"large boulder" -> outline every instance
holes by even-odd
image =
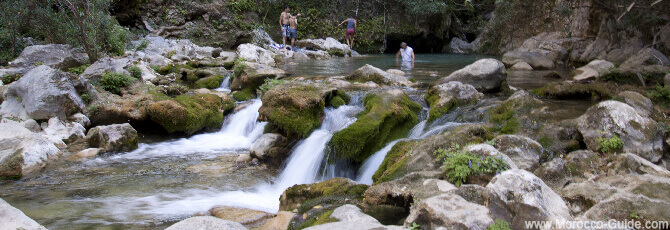
[[[344,129],[334,134],[328,145],[337,155],[338,159],[346,159],[355,162],[362,162],[374,153],[384,147],[387,143],[397,139],[406,137],[407,133],[418,123],[418,114],[422,107],[415,102],[414,103],[404,91],[396,89],[381,93],[371,93],[366,96],[364,100],[365,111],[358,115],[356,122]]]
[[[510,158],[519,169],[531,170],[535,168],[539,165],[540,161],[540,155],[542,154],[543,148],[539,143],[529,138],[521,136],[513,135],[502,135],[494,138],[495,147]]]
[[[297,208],[300,213],[307,211],[320,204],[321,201],[326,200],[331,200],[335,202],[344,202],[349,199],[357,199],[362,198],[363,194],[367,189],[369,185],[359,184],[347,178],[335,178],[328,180],[311,184],[295,185],[285,190],[279,198],[280,202],[279,211],[290,211]]]
[[[453,81],[437,85],[430,87],[424,98],[430,107],[429,116],[428,120],[431,121],[438,118],[449,111],[452,108],[464,105],[475,103],[484,96],[482,93],[478,92],[474,86],[456,81]]]
[[[232,99],[225,100],[214,94],[190,94],[188,95],[181,95],[174,98],[160,101],[150,105],[147,110],[151,120],[159,124],[169,133],[174,133],[179,132],[188,134],[192,134],[206,128],[216,129],[221,127],[224,121],[224,113],[231,110],[234,106]]]
[[[595,220],[608,221],[612,219],[622,221],[637,217],[642,217],[646,220],[666,220],[670,219],[670,209],[667,208],[670,204],[667,200],[652,199],[643,195],[627,193],[617,193],[608,198],[601,201],[584,213],[584,217],[590,220]]]
[[[573,71],[572,76],[573,74],[573,80],[578,81],[597,80],[601,77],[611,72],[616,67],[613,63],[603,60],[595,60],[588,63],[588,64]]]
[[[636,154],[652,162],[658,162],[661,158],[663,154],[663,131],[662,126],[652,119],[648,117],[640,115],[634,108],[624,103],[616,101],[603,101],[591,107],[578,120],[578,129],[584,138],[584,140],[589,150],[598,151],[600,148],[600,142],[601,138],[611,138],[614,134],[623,141],[623,151]]]
[[[349,53],[351,49],[348,45],[340,43],[340,42],[335,39],[331,37],[327,37],[324,42],[323,44],[323,48],[330,53],[337,54],[335,53],[344,55]]]
[[[433,85],[438,85],[454,81],[458,81],[465,84],[469,84],[473,86],[478,90],[482,92],[495,92],[499,91],[502,84],[505,79],[505,65],[501,62],[495,59],[481,59],[472,64],[465,67],[453,73],[446,77],[440,79]]]
[[[335,221],[335,222],[318,225],[307,228],[305,229],[312,230],[318,230],[341,229],[350,229],[373,230],[371,229],[379,230],[404,229],[399,226],[386,226],[382,225],[379,221],[368,215],[363,213],[360,208],[350,204],[345,204],[333,210],[332,214],[328,217],[331,221]]]
[[[645,48],[631,56],[624,62],[620,66],[620,68],[625,69],[638,69],[643,66],[652,65],[670,66],[670,59],[663,54],[659,51],[653,48]]]
[[[452,38],[452,39],[448,45],[449,49],[450,52],[458,54],[465,54],[473,52],[473,46],[472,44],[457,37]]]
[[[410,213],[405,222],[406,227],[412,226],[415,223],[421,226],[422,229],[438,229],[442,228],[449,229],[464,229],[485,230],[490,225],[494,223],[493,219],[487,207],[466,201],[463,197],[453,193],[447,193],[420,201],[411,208]]]
[[[436,179],[444,174],[440,171],[422,171],[420,172],[411,172],[397,179],[375,184],[367,189],[364,194],[366,203],[373,205],[391,205],[400,207],[409,208],[414,200],[424,200],[456,189],[455,186],[447,181]]]
[[[257,63],[245,62],[243,64],[239,64],[246,66],[242,70],[233,77],[230,87],[231,90],[239,90],[250,89],[252,93],[255,93],[255,90],[264,83],[266,79],[278,79],[283,77],[287,73],[283,70],[266,65]]]
[[[35,120],[46,120],[56,116],[63,121],[70,115],[80,112],[85,105],[77,90],[78,86],[82,84],[79,79],[75,79],[69,75],[47,66],[39,66],[30,71],[9,87],[4,93],[5,100],[0,109],[0,114],[14,116],[19,118],[26,119],[26,115]]]
[[[58,157],[59,153],[59,149],[50,141],[32,132],[20,125],[16,124],[0,123],[0,178],[5,177],[19,177],[25,174],[32,172],[45,166],[47,162]]]
[[[275,62],[273,57],[273,53],[267,50],[252,44],[243,44],[237,47],[237,51],[238,57],[243,59],[249,62],[255,62],[266,65],[274,66]]]
[[[262,161],[279,161],[283,159],[288,152],[286,148],[284,148],[287,144],[287,139],[281,135],[272,133],[267,133],[269,134],[264,134],[255,141],[250,148],[250,152],[251,156],[257,158]]]
[[[409,86],[413,84],[405,77],[401,75],[390,74],[380,69],[370,65],[366,63],[366,65],[358,69],[344,79],[351,81],[364,83],[370,81],[380,85],[391,86]]]
[[[324,109],[329,99],[338,94],[338,90],[323,85],[294,82],[289,82],[273,87],[262,96],[263,105],[259,110],[261,120],[268,121],[273,125],[280,129],[288,138],[297,137],[306,137],[321,124],[321,118],[325,115]]]
[[[247,228],[242,225],[242,224],[227,220],[225,220],[211,216],[195,216],[176,223],[165,229],[168,230],[191,230],[214,229],[237,230],[246,230]]]
[[[61,69],[66,70],[70,68],[77,67],[88,63],[88,55],[80,51],[73,49],[70,45],[54,44],[50,44],[46,45],[35,45],[26,47],[18,58],[8,64],[13,67],[30,68],[31,66],[42,65],[46,65],[56,69]]]
[[[553,69],[556,67],[554,61],[542,53],[530,51],[512,51],[504,54],[502,60],[502,62],[509,66],[512,66],[520,62],[524,62],[529,64],[534,69],[540,70]]]
[[[0,223],[2,223],[1,229],[14,230],[14,229],[29,230],[46,230],[46,228],[41,225],[34,220],[27,216],[20,210],[12,206],[2,199],[0,199]]]
[[[90,147],[96,148],[100,148],[100,153],[113,152],[125,152],[135,150],[138,146],[138,133],[129,123],[125,123],[123,124],[119,124],[104,126],[98,126],[89,130],[86,136],[86,139]]]
[[[125,74],[129,75],[130,73],[125,69],[132,65],[132,60],[128,58],[121,58],[103,57],[95,62],[85,69],[81,76],[86,79],[93,81],[97,81],[101,79],[104,73],[108,72],[112,72],[121,74]]]
[[[502,206],[492,209],[493,215],[511,223],[512,229],[526,229],[525,221],[559,221],[572,219],[569,209],[559,195],[550,188],[539,178],[530,172],[520,169],[508,170],[493,178],[490,183],[486,186],[491,192],[492,198],[492,202]]]
[[[654,110],[654,105],[650,99],[637,92],[633,91],[625,91],[618,94],[617,96],[623,99],[622,101],[631,106],[642,116],[646,117],[651,116]]]

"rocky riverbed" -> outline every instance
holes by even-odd
[[[332,38],[298,41],[298,46],[312,46],[316,51],[273,50],[266,42],[239,45],[235,51],[195,45],[189,41],[147,36],[145,49],[128,50],[122,57],[106,57],[86,66],[86,54],[65,45],[41,45],[27,47],[19,58],[0,70],[3,79],[0,133],[0,196],[9,203],[0,204],[0,223],[26,229],[103,227],[189,229],[404,229],[414,226],[424,229],[527,229],[525,221],[661,221],[670,219],[670,160],[666,98],[655,96],[655,84],[668,85],[670,62],[663,54],[648,47],[616,59],[587,58],[586,65],[572,67],[563,62],[571,42],[543,34],[501,57],[478,57],[449,73],[422,74],[418,82],[412,69],[383,69],[367,64],[341,75],[301,73],[300,63],[315,65],[330,60],[362,61],[366,59]]]

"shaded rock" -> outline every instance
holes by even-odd
[[[240,224],[232,221],[220,219],[215,217],[209,216],[198,216],[196,217],[192,217],[176,223],[165,229],[168,230],[191,230],[214,229],[239,230],[246,230],[247,228]]]
[[[341,221],[350,222],[376,223],[380,224],[379,221],[368,215],[361,212],[361,209],[353,205],[349,204],[344,205],[339,207],[334,210],[330,217],[337,219]]]
[[[625,69],[635,69],[639,68],[643,66],[654,65],[662,65],[666,66],[670,65],[670,60],[664,54],[657,50],[653,48],[644,48],[638,52],[634,55],[630,57],[624,62],[620,66],[620,68]]]
[[[525,229],[524,221],[549,221],[572,220],[569,210],[564,201],[539,178],[527,171],[520,169],[508,170],[493,178],[492,180],[486,187],[490,189],[492,196],[492,200],[501,203],[508,213],[501,218],[510,222],[513,229]]]
[[[228,97],[225,101],[219,96],[212,94],[196,94],[194,95],[181,95],[172,99],[160,101],[150,105],[148,108],[148,114],[151,120],[159,124],[169,133],[182,132],[187,134],[191,134],[206,128],[216,129],[221,127],[224,121],[224,112],[230,112],[234,107],[234,101]]]
[[[273,66],[276,64],[273,57],[273,53],[268,50],[262,48],[252,44],[243,44],[237,47],[237,51],[238,57],[243,59],[249,62],[256,62],[262,64]]]
[[[595,60],[588,63],[588,64],[573,71],[572,76],[573,74],[573,80],[578,81],[584,81],[591,80],[589,81],[597,80],[601,77],[611,72],[616,67],[613,63],[603,60]]]
[[[664,85],[668,86],[669,84],[670,86],[670,73],[669,73],[665,75],[664,80]]]
[[[495,147],[510,158],[520,169],[530,170],[535,168],[539,165],[540,157],[542,153],[542,146],[537,142],[529,138],[521,136],[513,135],[502,135],[494,138]]]
[[[266,221],[260,228],[262,230],[284,230],[288,229],[289,223],[290,225],[291,220],[295,215],[295,213],[284,211],[279,211],[276,215],[276,216]]]
[[[567,170],[565,161],[562,158],[558,157],[552,160],[541,165],[534,173],[540,178],[548,185],[552,188],[557,189],[563,188],[564,185],[569,182],[569,174]]]
[[[477,204],[468,202],[460,196],[452,193],[448,193],[422,200],[412,206],[410,214],[405,221],[405,226],[408,227],[415,223],[420,225],[422,229],[437,229],[441,228],[452,229],[478,229],[483,230],[493,223],[493,219],[487,207]]]
[[[438,85],[454,81],[458,81],[465,84],[469,84],[475,87],[479,92],[495,92],[499,91],[505,77],[505,65],[501,62],[495,59],[481,59],[465,67],[464,68],[454,72],[448,76],[440,79],[433,84]]]
[[[2,223],[2,229],[12,230],[16,229],[29,230],[45,230],[47,229],[29,217],[25,215],[22,211],[12,206],[2,199],[0,199],[0,223]]]
[[[581,177],[585,179],[597,174],[601,171],[598,168],[600,158],[598,154],[592,151],[588,150],[580,150],[571,152],[565,157],[564,161],[569,174],[574,177]]]
[[[98,126],[89,130],[86,136],[86,140],[90,147],[96,148],[100,148],[101,153],[116,152],[125,152],[135,150],[138,146],[138,133],[129,123],[125,123],[123,124],[119,124],[104,126]]]
[[[430,87],[424,98],[430,107],[428,122],[440,117],[444,114],[449,112],[450,109],[456,107],[475,103],[484,96],[482,93],[478,92],[474,86],[456,81],[453,81],[442,84],[436,85]]]
[[[628,193],[618,193],[598,203],[584,213],[584,217],[593,220],[600,220],[607,221],[611,219],[622,220],[630,220],[632,213],[642,217],[646,220],[666,220],[670,219],[670,209],[667,208],[670,204],[669,202],[655,199],[651,199],[641,195],[636,195]]]
[[[59,154],[59,149],[50,141],[34,133],[20,125],[16,124],[0,123],[0,177],[20,177],[24,174],[26,174],[42,168],[49,161],[57,158]]]
[[[642,175],[644,174],[648,174],[660,177],[670,178],[670,172],[666,169],[647,160],[637,155],[629,153],[625,153],[616,156],[608,166],[608,168],[606,172],[610,175],[617,175],[638,174]]]
[[[371,93],[365,96],[364,101],[365,110],[360,114],[355,122],[346,128],[334,134],[328,145],[333,149],[335,149],[339,159],[346,159],[355,162],[362,162],[374,153],[382,148],[389,142],[393,140],[405,137],[410,130],[418,123],[418,114],[421,109],[420,105],[410,99],[408,95],[402,90],[391,90],[383,93]]]
[[[41,131],[42,131],[42,129],[40,125],[34,120],[32,119],[27,120],[20,123],[24,126],[24,127],[32,132],[37,133]]]
[[[641,115],[632,107],[624,103],[616,101],[604,101],[588,109],[586,113],[579,118],[579,122],[578,129],[584,138],[584,141],[589,149],[595,151],[599,151],[599,145],[598,138],[609,138],[616,134],[623,142],[623,151],[633,153],[653,162],[657,162],[662,158],[663,140],[664,135],[660,125],[652,119]],[[606,132],[604,135],[600,132]]]
[[[457,189],[454,185],[446,181],[436,179],[443,175],[441,171],[423,171],[421,172],[411,172],[397,179],[381,183],[375,184],[367,189],[364,194],[366,203],[373,205],[391,205],[401,207],[409,208],[414,200],[422,200],[444,193]]]
[[[460,54],[465,54],[470,53],[474,51],[473,48],[472,44],[457,37],[455,37],[449,42],[448,46],[450,52]]]
[[[76,87],[81,83],[72,78],[67,74],[51,68],[47,66],[39,66],[30,71],[10,86],[4,93],[5,100],[0,109],[0,114],[7,115],[11,115],[19,118],[26,119],[26,115],[33,119],[40,120],[45,120],[55,116],[64,121],[68,116],[81,111],[85,105],[78,93]]]
[[[512,51],[504,54],[502,60],[505,65],[512,66],[520,62],[524,62],[529,64],[533,68],[539,70],[551,69],[555,69],[555,64],[553,60],[541,53],[537,52],[533,52],[527,51],[529,52],[517,51]]]
[[[88,63],[88,55],[83,52],[73,49],[70,45],[54,44],[47,45],[35,45],[26,47],[18,58],[8,64],[13,67],[30,68],[31,66],[42,65],[46,65],[56,69],[61,69],[66,70],[70,68],[77,67]]]
[[[528,63],[524,62],[519,62],[510,67],[510,70],[514,70],[527,71],[533,70],[533,69]]]
[[[380,85],[397,86],[408,86],[413,85],[407,78],[401,75],[390,74],[380,69],[370,65],[366,63],[366,65],[358,69],[344,79],[351,81],[362,82],[360,83],[371,81],[376,83]]]
[[[251,89],[253,94],[257,88],[264,83],[266,79],[278,79],[283,77],[287,73],[283,70],[271,67],[270,66],[256,63],[245,62],[244,64],[246,67],[238,75],[234,76],[231,82],[230,86],[231,90],[236,90]]]
[[[625,103],[631,106],[642,116],[647,117],[651,115],[654,110],[654,105],[650,99],[637,92],[631,91],[626,91],[618,94],[617,96],[621,97]]]
[[[287,143],[287,139],[279,134],[268,133],[261,136],[254,142],[250,148],[250,152],[251,156],[257,158],[262,161],[274,161],[278,160],[280,161],[284,159],[288,152],[284,147],[285,147]]]
[[[247,226],[251,225],[256,224],[272,217],[272,214],[266,212],[254,210],[243,208],[224,206],[217,206],[212,208],[209,212],[214,216],[221,219],[226,220],[232,221]]]
[[[90,119],[85,115],[81,113],[77,113],[67,118],[71,121],[77,123],[86,128],[87,127],[91,125]]]
[[[602,183],[596,183],[593,179],[579,183],[570,183],[561,190],[562,197],[569,203],[571,212],[575,214],[580,214],[586,211],[596,204],[618,192],[616,188]]]
[[[280,198],[280,211],[287,211],[299,208],[299,210],[309,210],[314,206],[319,205],[323,205],[323,201],[329,199],[335,202],[342,202],[346,199],[360,198],[368,187],[367,185],[362,184],[358,184],[351,180],[346,178],[334,178],[326,181],[311,184],[295,185],[285,190]],[[317,202],[309,202],[313,200]]]

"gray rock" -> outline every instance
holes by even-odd
[[[320,225],[309,227],[304,230],[347,230],[351,229],[362,230],[406,230],[406,228],[399,226],[386,226],[379,224],[375,223],[355,222],[351,222],[339,221],[341,222],[336,222]]]
[[[42,129],[44,132],[44,137],[56,143],[62,142],[66,144],[72,143],[78,140],[82,140],[85,136],[86,129],[80,124],[75,122],[64,122],[55,117],[48,120],[49,121],[42,124]]]
[[[403,206],[413,200],[425,199],[444,193],[457,189],[455,186],[447,181],[435,179],[442,174],[440,171],[423,171],[409,173],[398,179],[373,185],[366,190],[364,194],[366,203],[374,205],[390,205]]]
[[[569,182],[569,176],[566,167],[566,163],[561,157],[557,157],[541,165],[534,173],[552,188],[557,189],[562,188],[565,184]]]
[[[489,156],[498,157],[503,160],[509,165],[511,169],[515,169],[518,168],[518,167],[510,157],[502,153],[495,148],[495,147],[488,144],[475,144],[473,145],[469,145],[463,148],[463,150],[474,154],[478,156],[485,156],[483,157]]]
[[[588,63],[588,64],[573,71],[572,76],[574,81],[591,81],[599,79],[600,77],[609,73],[616,67],[613,63],[603,60],[595,60]]]
[[[527,71],[533,70],[533,67],[528,64],[529,63],[523,62],[519,62],[515,64],[510,68],[510,70],[514,70]]]
[[[286,73],[284,70],[267,65],[251,62],[245,62],[246,68],[242,70],[239,76],[234,77],[231,83],[230,88],[233,90],[242,90],[248,87],[254,87],[258,86],[264,82],[266,78],[274,79],[278,79],[284,77]]]
[[[520,169],[530,170],[535,168],[539,165],[540,157],[543,148],[539,143],[529,138],[521,136],[515,135],[502,135],[494,138],[495,147],[510,158]]]
[[[495,59],[481,59],[472,64],[465,67],[437,81],[434,85],[438,85],[453,81],[458,81],[465,84],[469,84],[473,86],[478,90],[482,92],[494,92],[499,91],[502,83],[505,78],[505,67],[503,63]]]
[[[76,160],[76,158],[80,159],[91,158],[96,156],[100,154],[100,149],[98,148],[90,148],[77,152],[74,156]]]
[[[521,51],[512,51],[504,54],[502,60],[502,62],[509,66],[512,66],[520,62],[524,62],[527,63],[535,69],[540,70],[555,69],[555,64],[553,60],[541,53],[529,51],[525,52]]]
[[[38,133],[38,132],[42,131],[42,129],[40,125],[34,120],[32,119],[27,120],[20,123],[24,126],[24,127],[32,132]]]
[[[362,55],[361,55],[357,52],[353,50],[351,50],[350,56],[353,57],[362,57]]]
[[[340,43],[340,42],[333,38],[329,37],[328,36],[325,40],[323,45],[325,50],[328,51],[336,51],[341,52],[345,54],[349,53],[351,49],[350,48],[348,45]]]
[[[98,80],[102,77],[105,72],[113,72],[123,74],[131,74],[125,69],[131,65],[132,65],[132,61],[128,58],[117,58],[119,59],[108,57],[103,57],[88,67],[86,69],[81,75],[84,79],[88,79],[94,81]]]
[[[105,126],[98,126],[89,130],[86,136],[86,139],[90,147],[95,148],[101,148],[101,153],[132,151],[138,147],[138,133],[129,123],[125,123],[123,124],[117,124]]]
[[[68,120],[78,123],[84,127],[87,127],[91,125],[90,119],[85,115],[80,113],[78,113],[69,117]]]
[[[37,65],[46,65],[56,69],[61,69],[66,70],[73,67],[77,67],[88,63],[88,55],[82,52],[79,52],[73,49],[70,45],[54,44],[47,45],[39,45],[29,46],[24,49],[19,57],[8,64],[13,67],[28,68]]]
[[[525,229],[524,221],[547,221],[572,220],[569,209],[559,195],[550,188],[539,178],[530,172],[520,169],[508,170],[493,178],[486,187],[490,189],[492,196],[491,200],[502,205],[502,209],[510,213],[501,218],[511,223],[512,229]]]
[[[303,53],[309,57],[310,59],[323,60],[329,59],[331,58],[330,54],[326,51],[321,50],[315,51],[306,50],[302,50],[301,53]]]
[[[609,138],[616,134],[623,142],[623,151],[636,154],[652,162],[658,162],[661,158],[663,154],[663,131],[661,126],[655,121],[645,116],[640,115],[634,108],[624,103],[616,101],[604,101],[588,109],[585,114],[578,118],[578,129],[584,138],[584,141],[590,150],[597,151],[599,148],[598,138]]]
[[[168,230],[196,230],[213,229],[236,230],[244,230],[248,229],[241,224],[232,221],[220,219],[215,217],[209,216],[195,216],[176,223],[165,229]]]
[[[275,156],[271,156],[271,149],[276,148],[283,148],[286,144],[287,139],[279,134],[268,133],[261,136],[254,142],[250,148],[251,157],[252,156],[261,160],[268,160]]]
[[[449,51],[453,53],[461,54],[465,54],[473,52],[473,48],[472,44],[457,37],[454,37],[450,42],[448,46],[449,46]]]
[[[619,97],[623,98],[623,102],[635,108],[638,113],[642,116],[647,117],[651,115],[654,110],[654,105],[650,99],[637,92],[631,91],[626,91],[618,94]]]
[[[663,54],[659,51],[653,48],[645,48],[633,55],[620,65],[620,68],[627,69],[634,69],[638,68],[642,66],[651,65],[670,65],[670,59]]]
[[[330,216],[331,217],[340,220],[340,221],[353,222],[374,223],[379,224],[380,222],[374,218],[368,215],[363,213],[360,208],[350,204],[347,204],[340,207],[336,208]]]
[[[479,92],[474,86],[456,81],[452,81],[446,83],[433,86],[429,88],[429,90],[425,96],[426,100],[431,108],[429,114],[429,121],[438,118],[449,111],[453,107],[476,103],[481,98],[485,95]]]
[[[45,166],[47,162],[58,157],[59,153],[59,149],[50,141],[34,133],[20,125],[16,124],[0,123],[0,177],[10,176],[11,177],[20,176],[34,171],[40,169]]]
[[[494,222],[488,208],[478,204],[468,202],[460,196],[453,193],[447,193],[419,201],[411,207],[410,213],[405,222],[406,227],[412,226],[413,223],[419,224],[422,229],[463,229],[484,230]]]
[[[249,62],[255,62],[267,65],[274,66],[275,62],[273,57],[273,53],[268,50],[262,48],[252,44],[243,44],[237,47],[237,51],[238,57],[244,59]]]
[[[368,64],[358,69],[344,79],[352,81],[362,82],[366,82],[371,81],[381,85],[398,86],[409,86],[413,84],[405,77],[398,75],[388,73],[380,69]]]
[[[29,217],[25,215],[22,211],[12,206],[2,199],[0,199],[0,223],[2,223],[2,226],[0,226],[0,229],[7,230],[20,230],[45,230],[47,229]]]
[[[616,156],[612,163],[608,165],[607,171],[609,175],[616,175],[639,174],[641,175],[646,174],[657,176],[660,177],[670,178],[670,171],[643,158],[637,155],[629,153],[625,153]]]
[[[656,199],[651,199],[645,196],[627,193],[617,193],[591,207],[588,211],[584,213],[584,217],[591,220],[598,220],[607,221],[613,218],[622,219],[629,219],[631,214],[635,213],[636,215],[644,217],[647,220],[666,220],[670,219],[670,209],[666,208],[670,206],[670,202]]]
[[[13,84],[5,91],[4,96],[5,100],[0,109],[0,114],[15,116],[21,118],[27,114],[31,118],[38,120],[45,120],[53,117],[57,117],[64,121],[70,115],[79,112],[85,106],[75,87],[82,84],[78,80],[73,79],[64,73],[46,66],[39,66],[29,72]],[[20,108],[23,107],[25,114]]]

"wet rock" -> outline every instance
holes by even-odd
[[[116,152],[125,152],[135,150],[138,146],[138,133],[129,123],[125,123],[123,124],[119,124],[104,126],[98,126],[89,130],[86,136],[86,140],[90,147],[96,148],[100,148],[101,153]]]
[[[273,53],[268,50],[262,48],[252,44],[243,44],[237,47],[237,51],[238,57],[243,59],[249,62],[255,62],[266,65],[272,66],[276,65],[273,57]]]
[[[448,193],[422,200],[411,207],[410,214],[405,221],[405,226],[408,227],[415,223],[420,225],[422,229],[437,229],[441,228],[450,229],[478,229],[483,230],[493,223],[493,219],[487,207],[477,204],[468,202],[460,196],[452,193]]]
[[[276,215],[276,216],[266,221],[260,228],[262,230],[284,230],[288,229],[289,223],[290,225],[291,220],[295,215],[295,213],[284,211],[279,211]]]
[[[494,138],[495,147],[510,158],[520,169],[530,170],[536,168],[539,164],[540,160],[540,156],[542,153],[542,146],[535,141],[529,138],[521,136],[515,135],[502,135]]]
[[[81,84],[67,74],[46,66],[39,66],[30,71],[10,86],[4,93],[5,100],[2,104],[0,112],[3,116],[9,115],[24,119],[30,118],[38,120],[45,120],[55,116],[64,121],[70,115],[81,111],[85,105],[78,93],[76,87]]]
[[[86,130],[81,124],[74,122],[64,122],[55,117],[50,119],[47,123],[42,123],[42,129],[46,138],[55,142],[55,143],[62,142],[66,144],[72,143],[76,141],[84,139]]]
[[[452,39],[448,45],[449,49],[450,52],[460,54],[465,54],[473,52],[473,48],[472,44],[457,37],[452,38]]]
[[[347,80],[361,83],[370,81],[380,85],[393,86],[409,86],[413,84],[405,77],[401,75],[390,74],[380,69],[367,64],[360,68],[355,71],[350,75],[345,78]]]
[[[501,62],[495,59],[481,59],[453,73],[446,77],[440,79],[433,85],[438,85],[454,81],[458,81],[465,84],[469,84],[475,87],[479,92],[495,92],[499,91],[505,77],[505,65]]]
[[[540,70],[551,69],[555,69],[555,64],[553,60],[541,53],[528,51],[527,52],[519,51],[512,51],[504,54],[502,60],[505,65],[512,66],[520,62],[524,62],[529,64],[534,69]]]
[[[272,217],[272,214],[266,212],[249,209],[243,208],[224,206],[217,206],[212,208],[209,212],[214,216],[221,219],[226,220],[232,221],[247,226],[253,225],[263,221]]]
[[[311,59],[321,60],[330,59],[331,57],[329,53],[325,51],[321,50],[317,51],[303,50],[304,51],[300,51],[303,53]]]
[[[270,161],[283,160],[288,152],[284,147],[286,146],[287,142],[286,138],[278,134],[269,133],[263,135],[256,140],[250,148],[250,152],[251,156],[257,158],[262,161]]]
[[[101,149],[97,148],[90,148],[83,150],[75,154],[74,156],[79,159],[82,159],[95,157],[100,154]]]
[[[412,127],[418,123],[418,114],[422,106],[411,100],[405,92],[401,90],[391,90],[383,93],[370,93],[364,98],[365,111],[358,115],[358,119],[353,124],[342,130],[334,134],[328,145],[333,149],[337,149],[336,153],[340,159],[346,159],[356,162],[362,162],[377,151],[382,148],[389,142],[393,140],[405,137]]]
[[[236,158],[235,163],[239,165],[242,164],[246,164],[252,161],[252,157],[248,154],[241,154]]]
[[[46,230],[46,228],[42,226],[38,223],[29,217],[25,215],[22,211],[14,207],[13,207],[2,199],[0,199],[0,223],[2,223],[2,228],[10,230],[10,229],[35,230]]]
[[[475,103],[484,96],[482,93],[478,92],[474,86],[456,81],[453,81],[442,84],[436,85],[430,87],[424,98],[430,107],[429,116],[429,122],[440,117],[451,109],[456,107]]]
[[[510,67],[510,70],[514,70],[527,71],[533,70],[533,69],[528,63],[524,62],[519,62]]]
[[[20,125],[16,124],[0,123],[0,177],[20,177],[25,174],[38,170],[45,166],[47,162],[57,158],[59,154],[59,149],[50,141],[34,133]]]
[[[350,222],[376,223],[379,224],[379,221],[368,215],[363,213],[360,208],[350,204],[346,204],[337,208],[336,208],[330,216],[332,218],[338,219],[339,221]]]
[[[498,202],[502,205],[502,209],[509,213],[501,215],[501,219],[510,222],[513,229],[525,229],[524,221],[547,221],[570,220],[572,219],[568,208],[560,196],[548,187],[541,179],[529,172],[521,169],[512,169],[504,172],[497,176],[486,186],[491,192],[493,201]]]
[[[622,101],[631,106],[642,116],[647,117],[651,115],[654,110],[654,105],[650,99],[637,92],[631,91],[624,91],[617,95],[623,99]]]
[[[366,203],[373,205],[391,205],[401,207],[409,208],[414,200],[422,200],[444,193],[455,190],[455,186],[447,181],[435,179],[442,175],[442,171],[423,171],[421,172],[411,172],[397,179],[385,182],[375,184],[367,189],[364,194]]]
[[[83,52],[73,49],[70,45],[52,44],[47,45],[35,45],[26,47],[18,58],[8,64],[13,67],[28,68],[32,66],[41,65],[46,65],[56,69],[61,69],[66,70],[70,68],[77,67],[86,64],[88,61],[88,55]]]
[[[262,96],[263,105],[259,110],[260,116],[260,120],[268,121],[279,128],[290,139],[293,137],[306,137],[314,130],[320,126],[327,100],[337,94],[337,90],[321,84],[312,84],[296,82],[286,82],[286,83],[273,87]]]
[[[407,75],[406,74],[404,71],[396,69],[389,69],[386,71],[388,74],[401,76]]]
[[[655,121],[645,116],[640,115],[634,108],[624,103],[616,101],[604,101],[588,109],[586,113],[579,118],[579,122],[578,129],[584,138],[584,141],[589,149],[595,151],[599,151],[599,145],[598,138],[610,138],[614,135],[618,136],[623,142],[623,151],[633,153],[653,162],[657,162],[662,158],[663,142],[663,134],[662,127]]]
[[[180,133],[192,134],[203,129],[209,128],[216,129],[222,126],[224,119],[224,112],[231,112],[234,107],[234,101],[228,97],[227,100],[213,94],[195,94],[193,95],[184,95],[178,96],[172,99],[160,101],[150,105],[147,110],[151,120],[159,124],[169,133],[182,132]]]
[[[198,216],[196,217],[192,217],[176,223],[165,229],[168,230],[191,230],[214,229],[239,230],[244,230],[248,229],[241,224],[232,221],[220,219],[215,217],[209,216]]]
[[[245,62],[244,64],[246,67],[237,75],[233,79],[230,86],[231,90],[241,90],[248,89],[253,90],[253,94],[257,88],[264,83],[266,79],[278,79],[284,77],[286,73],[285,71],[280,69],[271,67],[267,65],[255,63]]]
[[[318,200],[324,200],[329,199],[338,202],[343,202],[347,199],[361,198],[368,186],[363,184],[358,184],[351,180],[346,178],[334,178],[326,181],[311,184],[295,185],[285,190],[280,198],[280,211],[289,211],[298,208],[304,211],[309,210],[314,206],[321,204]],[[309,202],[314,200],[317,202]]]

